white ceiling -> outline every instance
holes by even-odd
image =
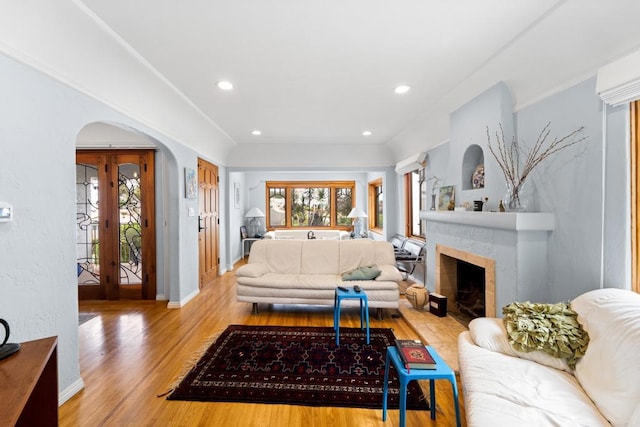
[[[616,0],[453,0],[181,0],[82,0],[85,5],[181,93],[238,143],[400,144],[404,130],[431,115],[445,115],[500,80],[505,81],[513,92],[515,103],[522,106],[553,91],[595,74],[598,68],[640,47],[640,1]],[[236,86],[232,92],[221,92],[214,84],[220,80],[229,80]],[[396,95],[392,89],[402,82],[413,87],[406,95]],[[260,137],[251,136],[253,128],[263,131]],[[363,130],[372,130],[373,136],[362,137]]]

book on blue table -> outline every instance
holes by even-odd
[[[398,353],[408,371],[411,369],[436,369],[436,362],[427,349],[419,340],[404,340],[396,339],[395,342]]]

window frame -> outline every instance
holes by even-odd
[[[267,230],[286,229],[328,229],[351,230],[351,223],[340,225],[338,222],[337,197],[337,189],[341,189],[346,188],[351,189],[351,209],[354,205],[354,201],[356,196],[356,181],[267,181],[265,184],[265,198],[266,202],[265,211],[265,225]],[[296,226],[292,225],[293,190],[301,188],[328,188],[330,192],[329,198],[330,226]],[[270,191],[275,188],[284,188],[286,201],[285,204],[285,225],[279,226],[275,226],[271,224]]]
[[[419,201],[418,214],[422,210],[426,210],[426,190],[425,169],[423,168],[417,170],[411,171],[404,175],[404,180],[405,216],[405,235],[414,239],[425,240],[424,233],[425,233],[423,221],[418,219],[418,234],[414,234],[413,225],[414,220],[413,215],[413,201],[415,197],[415,191],[419,192],[417,196]],[[418,176],[418,189],[414,189],[413,176],[415,172]]]
[[[369,229],[379,233],[383,232],[384,226],[384,192],[383,181],[382,177],[368,182],[368,210],[369,214],[368,219]],[[382,206],[378,211],[378,196],[382,195]],[[378,215],[380,219],[378,222]]]
[[[631,288],[635,293],[640,293],[640,176],[637,163],[639,159],[640,147],[640,101],[633,101],[630,106],[630,123],[631,127],[630,132],[631,136],[630,141],[630,174],[631,188],[630,190],[631,206]]]

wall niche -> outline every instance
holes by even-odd
[[[482,148],[476,144],[471,144],[465,151],[463,158],[463,162],[461,170],[461,175],[462,189],[467,190],[480,189],[485,187],[484,158],[484,154]]]

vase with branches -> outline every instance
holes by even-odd
[[[439,188],[442,181],[441,179],[434,175],[429,178],[425,181],[428,182],[433,181],[432,187],[431,190],[431,205],[430,210],[435,210],[435,204],[436,192],[438,188]]]
[[[551,122],[548,122],[540,133],[535,144],[525,153],[514,136],[510,144],[506,143],[502,124],[500,124],[500,132],[496,131],[496,138],[495,147],[492,142],[488,125],[487,130],[488,146],[490,151],[500,167],[505,178],[507,186],[507,193],[504,204],[506,209],[510,211],[524,211],[521,195],[522,190],[527,179],[535,167],[557,152],[586,140],[587,136],[583,135],[584,127],[579,128],[560,138],[554,138],[552,142],[547,142],[550,132]]]

